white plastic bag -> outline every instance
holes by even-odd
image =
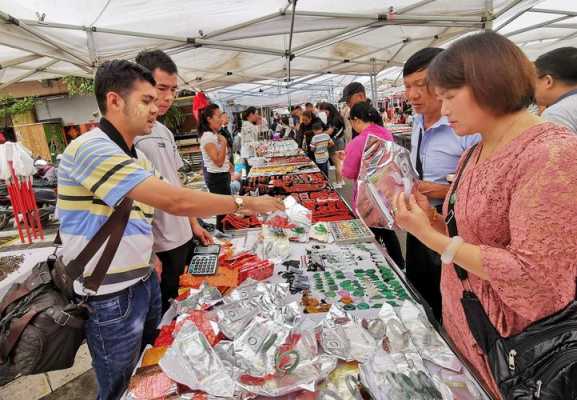
[[[32,176],[36,171],[34,165],[34,161],[29,150],[19,143],[7,142],[0,145],[0,179],[6,180],[10,178],[11,174],[8,161],[12,161],[16,175],[21,176]]]

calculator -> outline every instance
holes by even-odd
[[[196,246],[194,250],[193,256],[188,269],[188,272],[193,275],[213,275],[216,273],[218,265],[218,259],[221,246],[217,244],[206,246]]]

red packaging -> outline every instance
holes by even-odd
[[[274,271],[274,264],[267,260],[268,261],[264,261],[256,263],[249,263],[245,264],[240,268],[239,273],[239,284],[245,281],[246,279],[251,278],[255,280],[260,281],[264,280],[272,276]]]

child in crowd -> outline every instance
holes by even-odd
[[[311,140],[310,148],[314,153],[315,161],[320,170],[328,177],[329,175],[329,166],[328,162],[329,158],[329,153],[328,148],[334,146],[333,141],[328,134],[324,132],[322,123],[320,120],[313,123],[312,130],[314,135]]]

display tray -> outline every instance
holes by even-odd
[[[312,211],[312,223],[349,220],[354,218],[354,215],[347,205],[336,191],[332,189],[326,189],[316,192],[293,193],[292,196],[301,204]]]
[[[294,193],[319,191],[329,187],[326,177],[321,172],[315,173],[306,173],[290,175],[279,175],[252,177],[247,178],[241,188],[240,195],[288,195]]]
[[[351,244],[330,244],[310,243],[306,245],[306,255],[302,255],[299,261],[298,270],[294,261],[289,261],[284,264],[286,271],[279,272],[280,276],[287,280],[293,293],[304,291],[302,303],[304,312],[309,313],[327,312],[332,304],[337,303],[344,307],[346,311],[380,309],[385,301],[396,308],[405,300],[410,299],[409,293],[375,242]]]
[[[362,220],[358,219],[354,219],[352,220],[331,222],[327,223],[328,229],[332,236],[335,242],[344,244],[351,243],[365,242],[373,240],[374,236],[371,230],[366,226]]]
[[[256,166],[252,167],[248,176],[251,177],[263,176],[280,175],[292,174],[309,173],[314,173],[320,171],[318,167],[312,162],[309,159],[307,162],[298,164],[282,165],[274,165]]]
[[[299,164],[310,163],[311,160],[305,155],[297,155],[293,156],[281,156],[271,157],[266,160],[271,165],[282,165]]]

